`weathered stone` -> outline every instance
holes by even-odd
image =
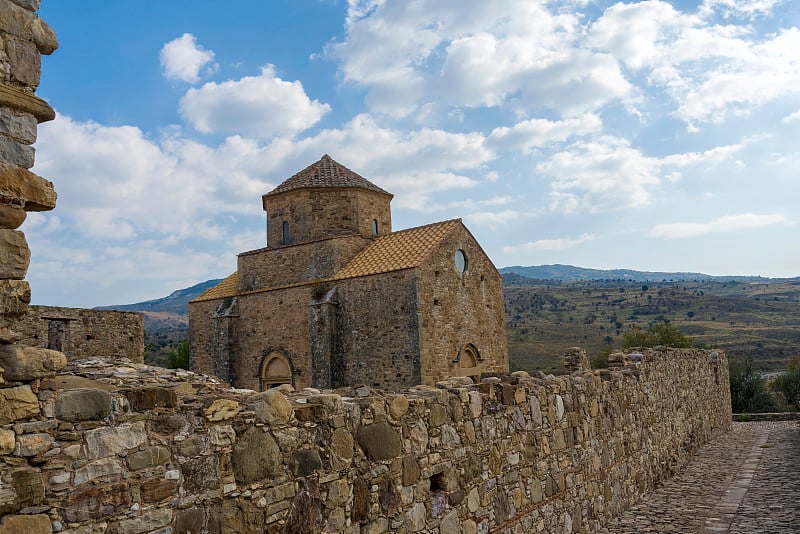
[[[64,420],[74,422],[88,420],[98,420],[106,417],[112,412],[112,397],[110,393],[106,391],[98,389],[74,389],[70,390],[62,390],[58,392],[55,403],[56,411],[56,416]]]
[[[177,481],[158,478],[146,480],[139,486],[139,491],[144,502],[152,503],[164,501],[175,496],[178,485]]]
[[[345,504],[349,500],[350,494],[350,483],[346,480],[334,480],[328,486],[328,492],[326,502],[326,506],[329,508],[334,508]]]
[[[31,295],[30,287],[27,281],[21,280],[0,280],[0,315],[8,317],[16,317],[24,315],[28,309]]]
[[[427,512],[424,504],[420,503],[416,503],[407,513],[406,515],[409,526],[412,532],[417,532],[423,530],[426,525],[426,520]]]
[[[20,6],[31,11],[36,11],[40,8],[41,0],[10,0]]]
[[[322,461],[318,451],[311,449],[302,449],[304,450],[295,451],[292,456],[292,469],[296,476],[307,476],[322,468]]]
[[[33,167],[35,156],[35,150],[32,146],[23,144],[8,138],[0,137],[0,161],[26,169]]]
[[[11,199],[20,199],[26,211],[47,211],[55,208],[57,196],[51,182],[25,169],[0,164],[0,197]]]
[[[146,387],[144,388],[138,388],[134,390],[126,390],[125,394],[129,401],[131,410],[139,412],[151,410],[156,407],[173,407],[177,406],[177,394],[173,388],[155,387]]]
[[[238,402],[230,399],[215,399],[212,403],[205,411],[206,418],[211,422],[215,422],[230,419],[234,417],[238,414],[239,406]]]
[[[301,404],[293,406],[294,415],[297,420],[303,422],[325,422],[328,418],[328,412],[324,405],[320,404]]]
[[[370,460],[381,460],[390,459],[398,456],[401,451],[401,440],[396,430],[389,424],[385,422],[381,422],[370,425],[362,425],[359,429],[357,435],[357,440],[359,445]]]
[[[363,534],[380,534],[388,532],[389,520],[386,518],[379,518],[366,524],[362,525],[360,533]]]
[[[308,478],[303,482],[299,492],[296,495],[293,501],[289,515],[286,521],[286,532],[318,532],[323,523],[322,508],[322,503],[319,490],[319,482],[314,478]]]
[[[34,44],[29,42],[16,39],[9,39],[6,43],[6,50],[11,63],[11,72],[11,80],[35,89],[39,85],[41,68],[41,63],[40,54]]]
[[[36,515],[8,515],[0,519],[0,534],[52,534],[53,531],[50,519],[47,515],[40,514]]]
[[[252,396],[247,408],[254,412],[257,421],[271,425],[280,425],[288,423],[293,413],[292,406],[288,399],[281,392],[274,390],[269,390]]]
[[[151,510],[143,513],[141,516],[121,521],[115,532],[118,534],[140,534],[154,531],[159,528],[168,526],[172,522],[173,512],[169,509],[163,509]]]
[[[413,455],[405,455],[402,459],[402,486],[412,486],[419,480],[421,473],[419,465],[415,456]]]
[[[389,398],[388,403],[388,410],[391,417],[395,420],[400,420],[408,411],[409,404],[407,398],[401,395],[394,395]]]
[[[0,229],[0,279],[23,279],[27,271],[30,260],[30,252],[24,235],[20,230]]]
[[[36,141],[37,135],[37,120],[32,114],[22,112],[6,107],[0,107],[0,133],[10,137],[24,144],[32,144]]]
[[[33,393],[29,384],[11,388],[0,389],[0,424],[5,424],[13,422],[38,415],[40,411],[38,399]]]
[[[241,437],[236,444],[231,455],[232,466],[236,481],[240,484],[247,484],[273,476],[279,471],[281,463],[281,452],[272,436],[260,428],[250,427]]]
[[[543,422],[542,415],[540,403],[537,397],[532,395],[529,402],[530,406],[530,410],[532,422],[539,427]]]
[[[43,122],[55,119],[55,112],[47,102],[38,97],[15,86],[9,85],[4,83],[0,83],[0,106],[7,106],[34,115],[39,122]]]
[[[445,515],[445,516],[442,520],[439,530],[440,534],[461,534],[461,528],[459,516],[457,511],[454,510]]]
[[[93,480],[103,477],[117,477],[121,476],[124,470],[122,463],[117,458],[103,458],[92,462],[81,468],[75,470],[74,478],[73,480],[75,485],[80,485]]]
[[[189,457],[196,456],[203,453],[206,448],[206,443],[202,436],[195,434],[182,441],[179,445],[179,452],[181,456]]]
[[[35,347],[28,347],[17,344],[0,346],[0,365],[5,369],[5,379],[11,381],[20,381],[24,382],[54,376],[56,372],[64,367],[67,363],[66,356],[61,352]]]
[[[209,442],[212,447],[218,448],[233,445],[236,438],[234,429],[229,425],[216,425],[209,430]]]
[[[36,433],[34,434],[25,434],[17,437],[17,446],[15,450],[15,455],[26,457],[35,456],[43,453],[50,449],[55,439],[48,433]]]
[[[474,419],[481,415],[483,407],[483,403],[480,391],[469,391],[468,395],[469,397],[469,405],[470,413]]]
[[[44,502],[45,490],[43,479],[38,469],[24,467],[0,472],[0,517],[7,513],[12,513],[30,507],[38,506]]]
[[[386,479],[378,485],[378,499],[382,512],[387,515],[394,515],[395,512],[400,502],[400,497],[395,486],[394,481]]]
[[[16,229],[23,223],[27,215],[24,209],[20,206],[0,202],[0,228],[7,229]]]
[[[127,450],[135,448],[146,443],[147,437],[143,422],[133,422],[105,428],[99,428],[85,432],[84,436],[88,458],[95,459],[111,456]]]
[[[185,509],[176,511],[176,516],[174,534],[198,534],[203,531],[205,525],[206,515],[204,509],[199,507]]]
[[[216,456],[205,456],[197,459],[190,460],[181,464],[181,469],[184,479],[184,487],[187,492],[192,493],[198,493],[219,487],[220,480],[218,460]]]
[[[0,429],[0,455],[10,454],[14,451],[15,447],[15,432],[10,429]]]
[[[151,422],[151,429],[155,432],[167,434],[168,433],[177,433],[187,425],[187,421],[185,417],[179,414],[161,414]]]
[[[129,469],[134,471],[167,463],[170,459],[170,452],[168,448],[163,446],[153,446],[137,452],[128,457],[128,465]]]
[[[351,514],[353,521],[360,522],[366,521],[369,517],[370,507],[370,494],[369,485],[361,478],[356,478],[353,482],[353,500]]]
[[[435,428],[441,426],[447,419],[447,414],[446,410],[441,404],[435,404],[431,406],[429,418],[429,427]]]
[[[336,455],[340,458],[347,461],[351,460],[353,456],[353,447],[354,443],[352,434],[344,428],[338,428],[332,433],[331,442],[331,448]]]
[[[63,503],[59,510],[63,519],[68,522],[81,522],[100,519],[112,516],[126,509],[131,503],[129,490],[127,482],[96,486],[91,484],[85,488],[70,492],[64,497]]]

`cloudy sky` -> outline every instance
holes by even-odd
[[[461,216],[498,266],[564,263],[588,267],[777,276],[800,276],[800,52],[800,10],[797,0],[723,0],[623,3],[510,0],[243,0],[230,5],[205,0],[108,2],[44,0],[40,14],[56,31],[62,47],[44,61],[40,94],[58,111],[57,119],[40,127],[35,171],[54,182],[60,197],[56,211],[30,215],[24,227],[34,255],[29,275],[36,303],[87,306],[132,302],[161,296],[209,278],[226,276],[235,269],[236,254],[266,244],[260,195],[326,153],[392,193],[395,230]]]

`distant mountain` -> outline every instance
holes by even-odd
[[[524,266],[512,266],[499,269],[502,275],[513,274],[532,279],[545,280],[577,281],[586,280],[620,280],[636,282],[663,282],[705,281],[766,282],[773,279],[757,276],[716,276],[699,273],[679,272],[653,272],[624,269],[603,270],[583,268],[569,265],[554,264],[556,265]]]
[[[167,297],[131,304],[103,306],[97,307],[97,309],[124,311],[153,312],[162,312],[167,314],[176,314],[184,316],[188,315],[188,302],[197,297],[208,289],[218,284],[222,279],[213,279],[195,285],[188,288],[176,290]]]

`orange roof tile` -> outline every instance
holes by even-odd
[[[445,237],[454,227],[460,223],[460,219],[446,221],[395,232],[380,237],[358,254],[345,266],[333,276],[332,280],[338,280],[401,270],[416,267],[420,265],[429,251]]]
[[[215,286],[210,288],[194,299],[192,301],[202,301],[235,296],[238,294],[238,272],[233,273],[221,281]]]
[[[461,223],[460,218],[394,232],[377,238],[332,277],[306,281],[297,283],[248,291],[238,291],[238,273],[232,274],[196,298],[193,302],[212,300],[324,282],[341,280],[396,271],[418,267],[422,263],[429,252],[455,227]]]

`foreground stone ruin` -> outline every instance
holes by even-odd
[[[232,389],[215,379],[180,370],[168,370],[130,363],[95,360],[72,361],[59,376],[0,390],[0,516],[0,532],[140,533],[303,532],[592,532],[628,508],[659,481],[675,473],[698,447],[731,427],[731,416],[725,353],[692,350],[648,350],[638,353],[612,355],[609,371],[578,371],[561,377],[491,376],[476,385],[464,385],[465,377],[396,393],[382,393],[365,386],[334,391],[286,393],[274,389],[261,393]],[[570,351],[568,362],[586,360]]]

